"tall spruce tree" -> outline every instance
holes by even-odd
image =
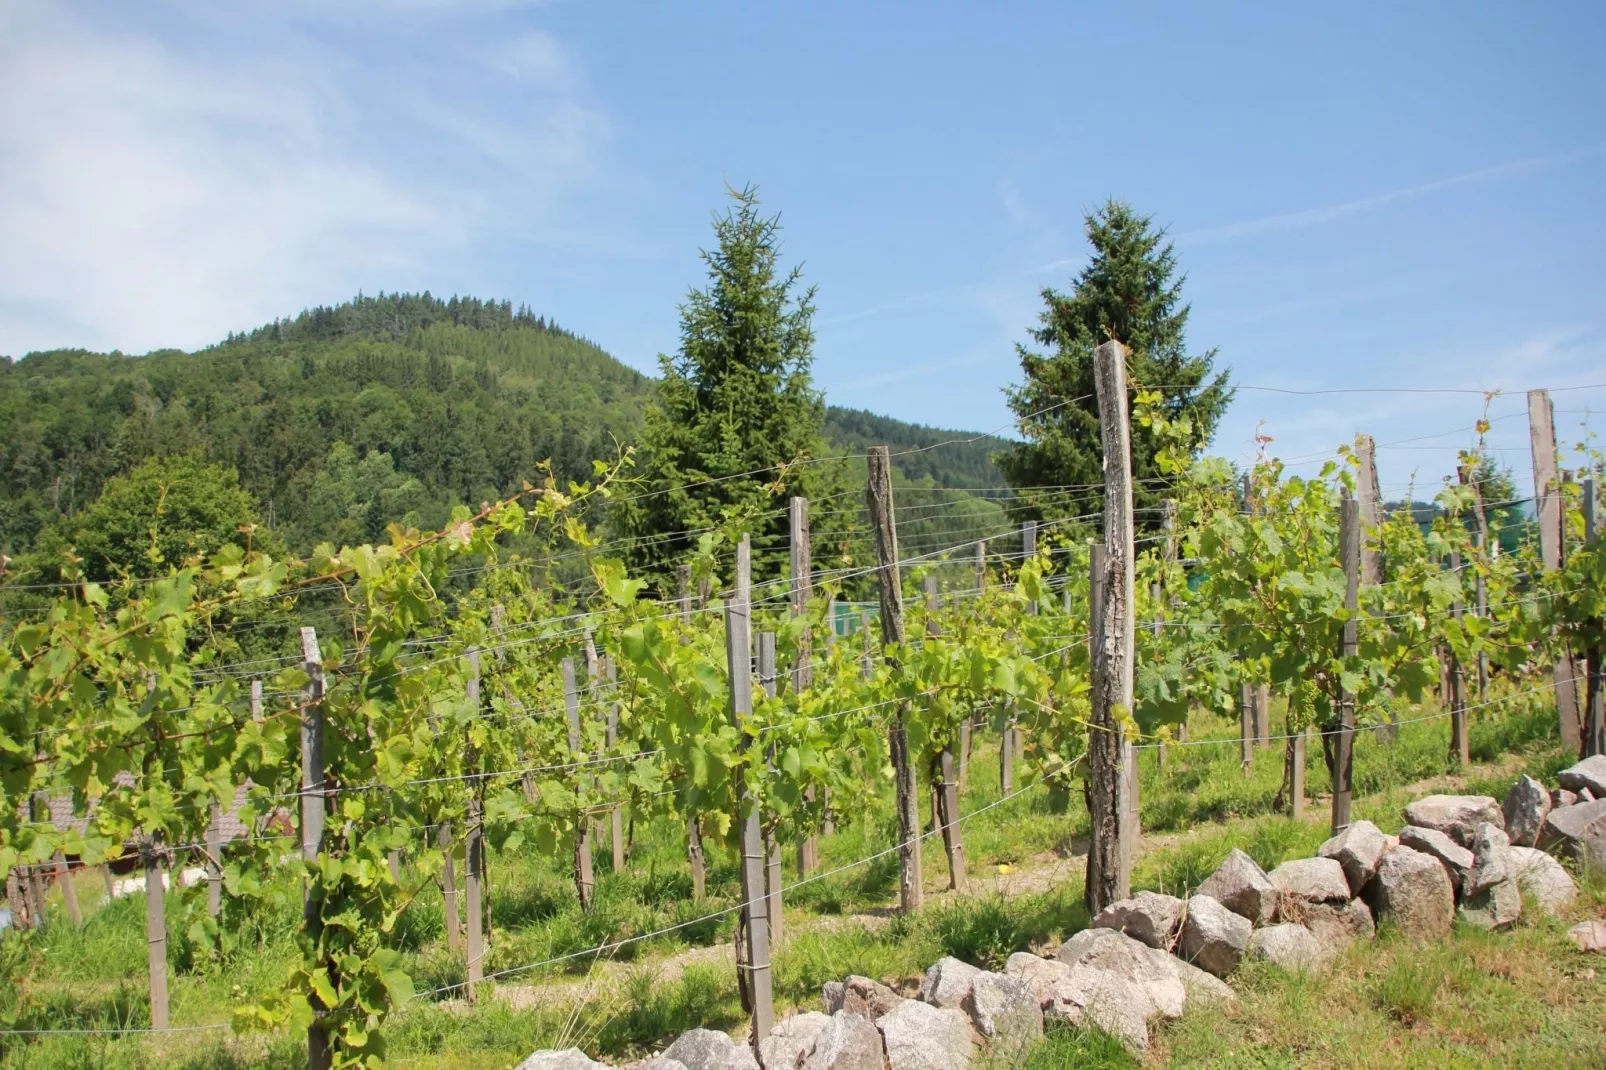
[[[1169,416],[1190,421],[1194,454],[1207,445],[1232,395],[1228,369],[1212,375],[1216,349],[1189,356],[1183,339],[1190,309],[1179,296],[1185,277],[1177,275],[1177,259],[1164,231],[1120,201],[1110,200],[1087,217],[1084,225],[1094,253],[1068,296],[1047,288],[1041,293],[1046,306],[1032,335],[1039,344],[1053,348],[1045,355],[1017,345],[1024,383],[1005,392],[1025,440],[994,457],[1009,483],[1023,492],[1022,514],[1044,519],[1098,512],[1102,494],[1102,450],[1092,354],[1099,343],[1114,338],[1129,348],[1129,387],[1157,389]],[[1165,496],[1155,459],[1158,444],[1145,428],[1132,427],[1132,460],[1135,506],[1152,509]],[[1156,526],[1158,512],[1139,512],[1139,525]],[[1030,488],[1081,488],[1044,493]]]
[[[814,288],[802,286],[800,267],[780,273],[779,216],[762,217],[756,187],[729,191],[734,205],[713,223],[717,246],[700,254],[707,268],[707,285],[690,291],[681,308],[681,342],[678,354],[659,356],[662,378],[646,413],[639,459],[645,485],[621,508],[619,520],[631,566],[665,593],[674,594],[676,567],[697,544],[698,532],[739,516],[752,538],[754,578],[775,578],[785,573],[788,545],[787,498],[795,493],[818,499],[839,488],[844,474],[840,462],[817,463],[829,453],[822,437],[826,406],[811,380]],[[816,527],[826,513],[816,509]]]

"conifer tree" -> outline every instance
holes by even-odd
[[[1114,338],[1129,348],[1128,378],[1131,389],[1152,388],[1160,393],[1168,416],[1190,422],[1195,455],[1208,443],[1232,395],[1226,370],[1212,374],[1216,349],[1189,356],[1183,340],[1190,308],[1180,300],[1184,276],[1178,276],[1175,252],[1163,231],[1122,203],[1112,199],[1086,217],[1086,232],[1094,253],[1067,296],[1046,287],[1042,293],[1046,306],[1031,336],[1051,351],[1045,354],[1017,345],[1025,382],[1006,391],[1025,440],[994,457],[1012,486],[1023,489],[1025,504],[1019,511],[1045,519],[1098,512],[1102,494],[1102,453],[1092,354],[1099,343]],[[1155,460],[1157,444],[1142,426],[1133,426],[1132,449],[1135,506],[1152,510],[1165,495]],[[1044,495],[1024,488],[1052,487],[1083,488],[1055,494],[1052,510],[1038,506]],[[1156,526],[1157,511],[1139,512],[1139,525]]]

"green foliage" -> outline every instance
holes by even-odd
[[[1188,355],[1184,337],[1190,307],[1183,305],[1175,255],[1163,231],[1122,203],[1111,200],[1086,217],[1086,232],[1094,252],[1069,295],[1044,289],[1045,309],[1033,334],[1039,344],[1053,348],[1045,355],[1017,346],[1024,382],[1007,393],[1026,441],[994,456],[1012,487],[1085,487],[1069,498],[1068,513],[1094,512],[1102,494],[1103,458],[1094,375],[1094,349],[1108,339],[1118,340],[1130,349],[1128,376],[1131,388],[1157,390],[1170,419],[1187,430],[1186,453],[1197,454],[1209,441],[1232,396],[1226,371],[1211,375],[1216,351]],[[1135,502],[1144,525],[1153,525],[1156,515],[1142,513],[1165,496],[1156,485],[1162,474],[1155,455],[1163,444],[1144,427],[1133,427],[1131,459]]]

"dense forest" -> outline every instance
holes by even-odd
[[[274,541],[303,554],[318,542],[373,541],[392,520],[430,528],[444,523],[453,504],[481,502],[514,491],[549,458],[560,479],[589,477],[592,459],[617,456],[622,445],[637,441],[654,382],[587,340],[510,303],[463,298],[440,300],[427,294],[366,296],[263,326],[194,353],[166,349],[143,356],[56,350],[0,362],[0,551],[14,557],[73,535],[71,523],[99,497],[108,480],[154,457],[186,455],[235,471]],[[981,438],[973,443],[898,457],[899,470],[911,483],[954,488],[1002,488],[1002,479],[987,457],[1001,440]],[[831,445],[855,451],[872,442],[907,451],[964,434],[921,427],[855,410],[830,409],[826,429]]]

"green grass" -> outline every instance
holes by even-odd
[[[717,959],[666,975],[660,963],[689,948],[731,944],[734,915],[698,920],[738,903],[735,859],[709,844],[709,895],[694,900],[677,822],[639,822],[628,872],[614,874],[599,843],[596,909],[579,912],[565,863],[529,852],[491,857],[489,971],[516,970],[500,986],[521,988],[516,1005],[491,997],[472,1007],[435,997],[414,1002],[387,1029],[393,1061],[402,1066],[507,1067],[536,1048],[577,1045],[616,1061],[647,1054],[693,1024],[736,1029],[744,1023],[731,968]],[[1214,1029],[1189,1018],[1158,1031],[1154,1058],[1182,1065],[1360,1065],[1374,1053],[1382,1064],[1480,1065],[1478,1052],[1499,1051],[1543,1065],[1606,1065],[1601,1047],[1581,1048],[1582,1015],[1599,1012],[1600,983],[1570,982],[1566,999],[1545,1003],[1537,986],[1569,961],[1557,928],[1527,924],[1511,935],[1463,934],[1434,952],[1411,952],[1387,936],[1346,962],[1343,977],[1308,978],[1248,967],[1235,982],[1246,999]],[[897,857],[889,853],[789,892],[786,904],[787,939],[775,957],[775,990],[781,1007],[817,1008],[822,984],[856,972],[910,988],[933,960],[947,954],[996,970],[1013,951],[1052,946],[1087,924],[1078,862],[1032,894],[935,899],[920,915],[856,921],[842,915],[886,912],[896,901]],[[1265,868],[1311,854],[1325,836],[1325,800],[1313,797],[1306,820],[1298,823],[1273,809],[1282,778],[1283,746],[1255,751],[1249,770],[1240,769],[1235,723],[1200,717],[1190,726],[1193,741],[1230,741],[1175,749],[1141,754],[1143,830],[1151,847],[1138,863],[1133,886],[1183,894],[1203,881],[1232,847],[1243,848]],[[146,1024],[142,897],[104,904],[96,880],[79,883],[88,919],[75,930],[55,906],[50,927],[38,935],[19,1028],[119,1028]],[[231,1007],[275,991],[293,962],[300,894],[287,878],[275,901],[247,916],[226,915],[221,947],[206,929],[200,889],[170,900],[171,993],[175,1025],[224,1021]],[[991,878],[1001,865],[1030,870],[1080,852],[1088,829],[1080,804],[1059,813],[1046,792],[1032,790],[1000,806],[995,743],[984,737],[978,745],[963,806],[965,849],[972,876]],[[297,1040],[202,1033],[160,1039],[71,1037],[0,1041],[0,1067],[274,1067],[299,1065]],[[1453,772],[1443,719],[1357,737],[1356,814],[1396,830],[1412,783]],[[1568,759],[1554,741],[1554,713],[1538,699],[1472,722],[1473,757],[1550,778]],[[421,992],[462,984],[462,957],[446,949],[442,898],[426,892],[405,913],[393,938]],[[1098,1034],[1058,1029],[1023,1064],[1032,1068],[1134,1065],[1118,1044]],[[821,841],[822,870],[830,871],[884,850],[896,839],[889,804]],[[677,927],[673,932],[617,948],[603,961],[583,954],[527,971],[520,968],[642,933]],[[928,893],[946,884],[946,863],[938,839],[925,840],[924,873]],[[1482,961],[1519,954],[1531,960],[1510,964],[1506,986],[1488,984]],[[1307,782],[1314,797],[1328,778],[1317,745],[1308,756]],[[1474,789],[1501,796],[1512,774],[1474,779]],[[531,999],[524,985],[567,985],[563,998]],[[1535,1014],[1543,1026],[1513,1020],[1507,1005]],[[1527,1041],[1488,1041],[1504,1030]],[[1446,1006],[1480,1008],[1458,1018]]]

